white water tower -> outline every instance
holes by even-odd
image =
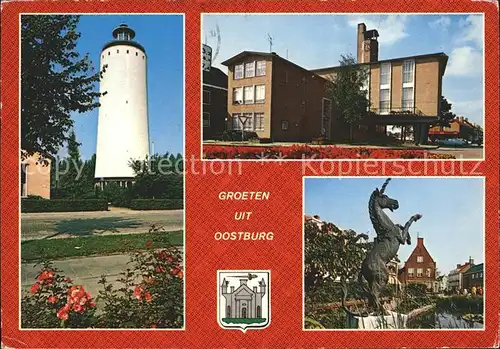
[[[112,31],[114,39],[103,46],[100,59],[100,69],[102,73],[100,84],[100,105],[98,115],[98,126],[95,177],[102,187],[107,182],[116,182],[123,186],[133,179],[135,175],[129,164],[131,159],[144,160],[149,154],[148,106],[147,101],[147,78],[146,74],[147,58],[144,48],[138,43],[134,41],[135,32],[124,23]]]

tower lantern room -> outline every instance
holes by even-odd
[[[112,34],[115,39],[120,40],[133,40],[135,36],[135,31],[128,27],[128,25],[124,24],[120,24],[118,27],[113,30]]]

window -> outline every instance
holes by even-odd
[[[241,130],[242,128],[242,124],[240,120],[240,115],[242,114],[236,113],[234,114],[232,114],[232,129],[235,130]]]
[[[242,104],[243,102],[243,87],[236,87],[238,88],[233,88],[233,104]]]
[[[253,115],[252,113],[243,113],[242,117],[241,115],[241,119],[245,131],[252,131],[254,130]]]
[[[238,65],[236,65],[234,69],[234,79],[241,79],[245,76],[243,74],[244,72],[244,65],[242,64]]]
[[[108,51],[108,57],[110,55],[110,51]]]
[[[426,275],[427,277],[431,277],[431,270],[432,269],[428,268],[426,270]]]
[[[475,274],[472,274],[472,279],[476,278],[475,277]]]
[[[210,127],[210,113],[206,112],[203,112],[203,127]]]
[[[388,89],[381,89],[380,92],[380,100],[379,113],[389,113],[390,109],[390,90]]]
[[[138,52],[136,52],[136,56],[138,56]]]
[[[266,61],[257,61],[256,64],[256,75],[258,76],[262,76],[266,75]]]
[[[129,54],[129,50],[127,50],[126,53]]]
[[[26,177],[27,169],[27,164],[21,164],[21,184],[20,182],[21,197],[27,197],[27,175]]]
[[[281,129],[284,130],[288,130],[288,127],[289,125],[287,120],[283,120],[281,123]]]
[[[414,107],[413,98],[413,87],[403,87],[402,96],[402,110],[406,111],[407,110],[413,111],[413,105]]]
[[[484,277],[483,276],[483,272],[480,272],[480,278]]]
[[[210,105],[211,101],[211,92],[207,90],[203,90],[203,104]]]
[[[414,275],[414,268],[408,268],[408,275],[409,277],[413,277]]]
[[[255,130],[262,131],[264,130],[264,113],[255,113]]]
[[[391,64],[389,63],[385,63],[380,65],[380,85],[390,85],[391,69]]]
[[[244,89],[244,104],[253,104],[254,102],[254,86],[245,86]]]
[[[422,277],[423,275],[423,269],[421,268],[417,268],[417,277]]]
[[[117,49],[117,53],[119,53],[119,49]]]
[[[265,85],[258,85],[256,86],[255,87],[255,102],[258,103],[264,103],[265,101]]]
[[[251,62],[249,63],[245,63],[245,78],[254,77],[255,75],[255,62]]]
[[[408,60],[403,62],[403,86],[406,84],[413,84],[414,74],[414,61],[412,60]]]
[[[331,113],[331,100],[326,98],[323,98],[322,101],[322,113],[323,117],[330,117]]]
[[[423,256],[417,256],[417,262],[419,263],[423,263]]]

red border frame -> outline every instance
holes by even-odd
[[[299,1],[193,1],[153,1],[67,2],[14,2],[2,4],[2,83],[1,180],[2,312],[2,343],[9,347],[188,347],[192,348],[227,347],[305,347],[490,347],[498,344],[499,330],[499,256],[499,201],[499,110],[498,3],[460,0],[443,2],[437,0],[405,2],[401,1]],[[407,162],[385,162],[376,175],[391,175],[404,168],[431,175],[453,176],[465,173],[486,176],[486,286],[487,298],[485,331],[382,331],[377,333],[361,331],[334,331],[322,332],[302,331],[302,267],[301,263],[302,191],[302,174],[310,175],[321,166],[317,162],[304,169],[299,162],[279,163],[241,163],[245,174],[238,176],[195,175],[207,162],[198,162],[187,167],[186,187],[186,326],[184,331],[90,331],[34,331],[18,329],[19,198],[17,189],[18,175],[18,34],[18,15],[23,12],[98,13],[185,13],[185,51],[186,159],[200,159],[200,12],[378,12],[485,12],[485,69],[486,161],[446,162],[440,167],[428,166],[423,161]],[[248,269],[249,264],[256,269],[273,269],[273,319],[268,329],[244,333],[220,329],[216,320],[216,299],[214,293],[217,269]],[[215,242],[212,236],[215,231],[227,226],[231,217],[230,212],[238,209],[253,210],[255,215],[265,218],[265,222],[250,224],[242,229],[267,229],[275,232],[276,238],[271,242],[257,242],[253,244]],[[216,198],[219,190],[260,190],[270,190],[275,199],[265,204],[221,202]],[[353,171],[343,171],[342,175],[354,175]],[[356,173],[361,176],[374,173]]]

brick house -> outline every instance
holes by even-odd
[[[366,30],[365,23],[359,23],[358,28],[357,53],[358,63],[366,70],[368,78],[365,85],[370,103],[370,114],[360,127],[361,134],[363,130],[370,136],[370,132],[387,133],[387,125],[394,125],[403,127],[402,137],[408,125],[414,129],[416,143],[426,143],[430,125],[436,122],[440,113],[440,103],[442,92],[442,80],[448,60],[448,56],[442,52],[380,60],[378,58],[378,30]],[[326,78],[334,76],[339,66],[311,70],[317,74]]]
[[[470,123],[467,118],[461,117],[457,117],[451,121],[449,126],[435,126],[429,129],[429,137],[431,140],[456,138],[460,138],[469,140],[473,141],[482,140],[483,136],[483,132],[481,128],[477,125]]]
[[[228,112],[230,120],[229,128],[235,130],[244,130],[256,132],[259,138],[270,139],[274,141],[309,141],[324,134],[328,137],[331,127],[332,114],[331,101],[328,97],[328,80],[274,53],[244,51],[223,62],[228,68]]]
[[[424,244],[424,239],[419,237],[417,240],[417,245],[406,261],[404,267],[399,271],[398,276],[399,280],[402,284],[417,283],[426,285],[429,290],[436,292],[436,263],[427,249]]]
[[[474,264],[474,260],[469,256],[469,261],[463,264],[457,264],[456,268],[448,273],[448,290],[452,292],[457,292],[455,291],[461,292],[464,288],[464,281],[463,276]]]
[[[483,277],[484,269],[484,264],[483,263],[475,265],[474,265],[470,267],[467,271],[463,273],[463,288],[470,290],[472,287],[476,287],[476,288],[485,286],[484,285],[484,275]]]
[[[227,99],[228,91],[227,86],[228,82],[227,75],[219,69],[215,67],[210,67],[209,69],[203,71],[202,109],[203,117],[203,139],[212,139],[226,130],[227,114]]]
[[[21,198],[25,198],[29,196],[40,196],[46,199],[50,199],[50,186],[51,172],[50,159],[46,159],[45,161],[40,160],[39,154],[35,154],[27,157],[20,162],[20,194]]]

